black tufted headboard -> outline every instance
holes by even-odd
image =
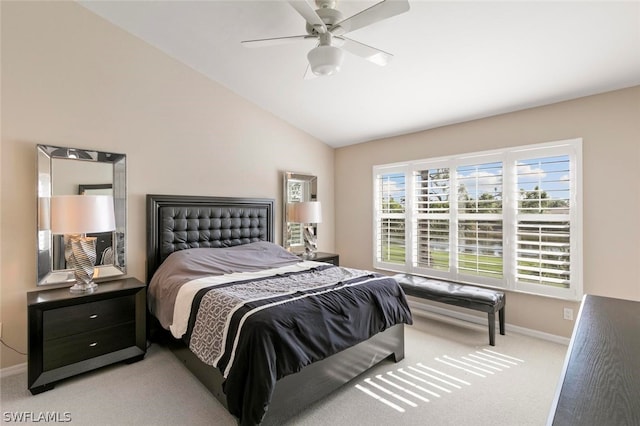
[[[274,199],[162,195],[147,195],[147,282],[149,282],[158,266],[174,251],[199,247],[229,247],[259,241],[273,241],[274,211]]]

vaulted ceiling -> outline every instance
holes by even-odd
[[[314,40],[250,49],[240,45],[243,40],[306,34],[304,18],[286,1],[79,1],[83,6],[327,144],[337,147],[446,125],[632,86],[640,84],[640,2],[530,1],[414,1],[407,12],[349,33],[350,38],[393,54],[393,59],[385,68],[346,53],[341,72],[332,76],[310,79],[303,79],[307,65],[307,52],[315,46]],[[375,1],[337,1],[337,8],[347,17],[375,4]]]

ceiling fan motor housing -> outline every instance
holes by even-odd
[[[335,8],[337,1],[335,0],[315,0],[315,2],[316,6],[320,9],[325,8]]]
[[[335,9],[328,7],[322,7],[316,11],[317,15],[320,17],[327,27],[328,30],[331,30],[333,26],[343,20],[343,14],[339,11]],[[306,25],[306,30],[309,35],[317,36],[320,33],[313,26],[307,22]]]

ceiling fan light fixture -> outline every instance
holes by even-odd
[[[342,50],[334,46],[322,45],[310,50],[307,56],[312,72],[316,75],[321,76],[325,76],[337,73],[340,69],[343,59],[344,54]]]

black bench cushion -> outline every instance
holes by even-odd
[[[393,278],[397,280],[407,295],[418,297],[467,308],[489,313],[497,311],[503,307],[505,303],[505,298],[503,292],[440,280],[406,274],[397,274]]]

